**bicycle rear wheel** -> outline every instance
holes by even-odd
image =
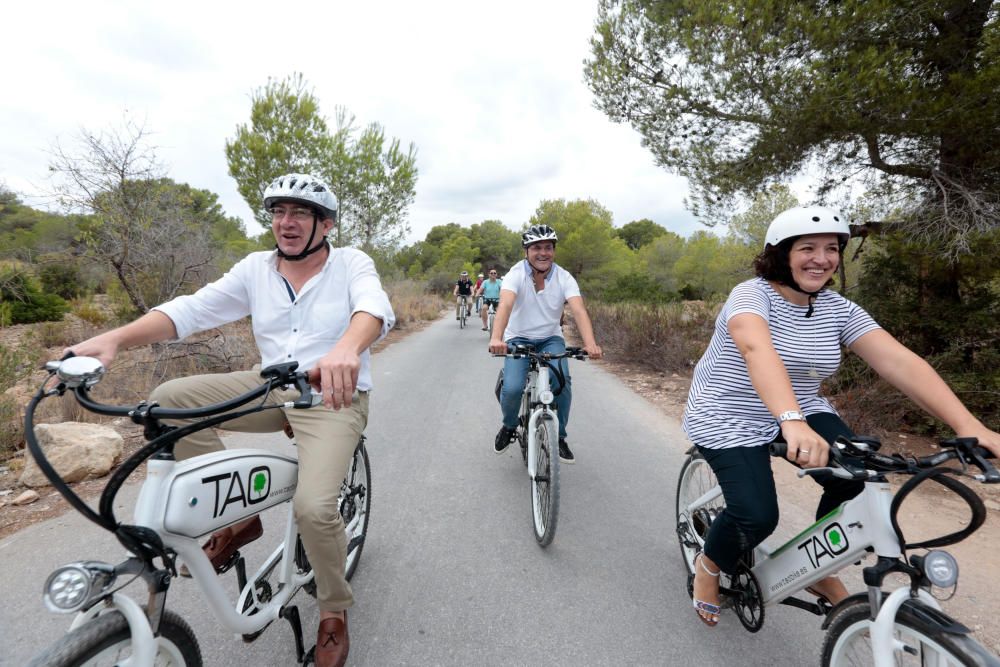
[[[928,614],[937,615],[920,603],[908,602],[901,607],[894,622],[893,636],[899,647],[892,658],[892,664],[901,665],[949,667],[999,664],[997,658],[969,636],[944,632],[939,625],[929,620]],[[837,667],[874,664],[870,634],[872,624],[869,603],[860,599],[836,612],[829,624],[822,651],[821,665]]]
[[[558,437],[556,420],[550,415],[542,414],[536,422],[535,435],[537,442],[535,464],[535,475],[531,482],[531,496],[534,532],[538,543],[544,547],[551,543],[555,533],[558,515],[559,495],[558,454]]]
[[[690,510],[689,506],[719,484],[714,473],[709,465],[695,449],[689,456],[682,466],[678,481],[676,497],[676,528],[682,557],[689,576],[694,573],[694,561],[696,554],[702,551],[709,526],[715,518],[726,506],[721,495]]]
[[[89,667],[113,666],[120,664],[133,653],[128,623],[119,611],[115,610],[99,616],[61,637],[44,652],[32,660],[30,667],[73,667],[85,665]],[[161,619],[157,640],[158,646],[155,662],[156,666],[187,667],[201,667],[202,659],[196,637],[187,622],[171,610],[165,610]]]

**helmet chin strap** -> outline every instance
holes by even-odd
[[[325,239],[315,246],[310,248],[317,231],[318,225],[318,216],[314,214],[314,218],[312,230],[308,241],[306,245],[307,249],[300,253],[293,255],[289,255],[283,252],[280,247],[276,243],[275,248],[279,257],[288,261],[300,261],[324,248],[326,244]]]
[[[792,279],[787,285],[789,287],[800,293],[807,295],[809,297],[808,304],[808,309],[804,317],[810,318],[814,312],[814,302],[818,295],[823,289],[811,292],[803,289]]]

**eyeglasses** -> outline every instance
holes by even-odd
[[[297,207],[289,208],[277,206],[270,209],[273,221],[279,221],[287,215],[293,220],[297,222],[307,222],[313,219],[314,213],[312,209]]]
[[[497,272],[491,272],[488,274],[492,276],[497,275]]]

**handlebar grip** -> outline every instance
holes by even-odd
[[[768,446],[771,457],[782,458],[787,458],[787,442],[771,442]]]

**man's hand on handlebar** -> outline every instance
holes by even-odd
[[[489,345],[489,353],[497,355],[505,355],[508,350],[508,346],[502,339],[495,337],[491,337]]]
[[[352,403],[352,397],[356,388],[361,365],[360,355],[336,347],[319,360],[317,367],[308,371],[308,380],[321,394],[324,407],[338,410],[343,407],[350,407]]]
[[[600,346],[595,342],[589,344],[584,344],[583,349],[591,359],[601,359],[603,355],[603,352]]]

